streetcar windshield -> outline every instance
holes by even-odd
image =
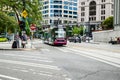
[[[65,38],[66,35],[64,29],[57,29],[59,30],[55,31],[55,37],[58,38]]]

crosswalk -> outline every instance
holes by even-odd
[[[43,56],[40,54],[36,54],[34,55],[30,53],[28,56],[28,53],[24,54],[21,53],[21,52],[18,54],[13,53],[15,52],[11,52],[7,53],[3,53],[1,54],[0,52],[0,80],[73,80],[69,78],[65,72],[64,74],[64,71],[59,67],[52,63],[55,61],[45,56]],[[34,79],[30,78],[32,79],[24,79],[28,76],[34,77]],[[51,50],[44,49],[43,51],[46,50],[44,51],[49,51]],[[2,72],[4,69],[4,75]],[[13,73],[13,74],[9,74],[9,73]],[[15,73],[19,73],[18,75]],[[24,75],[29,74],[26,76]],[[12,75],[14,74],[14,76]],[[67,76],[64,76],[65,75]]]

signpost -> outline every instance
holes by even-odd
[[[31,24],[30,28],[31,32],[35,32],[36,30],[36,25],[35,24]]]

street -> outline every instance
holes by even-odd
[[[120,78],[120,55],[118,51],[112,51],[108,49],[110,48],[104,49],[102,49],[103,47],[94,46],[97,48],[90,46],[89,46],[91,44],[87,43],[85,43],[89,45],[88,46],[78,43],[69,43],[68,45],[64,46],[53,46],[41,43],[43,42],[41,41],[37,41],[33,42],[34,47],[35,45],[36,50],[0,50],[0,80],[119,80]]]

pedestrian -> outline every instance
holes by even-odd
[[[19,48],[19,42],[20,38],[18,32],[14,37],[14,39],[16,43],[17,48]]]
[[[22,48],[25,48],[27,43],[27,35],[25,33],[21,36],[22,44]]]

